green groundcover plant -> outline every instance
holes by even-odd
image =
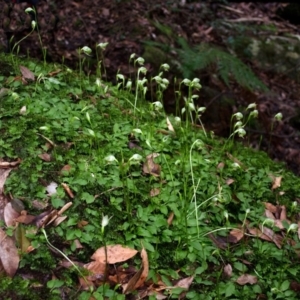
[[[298,221],[300,180],[281,164],[272,162],[266,154],[246,147],[234,140],[246,136],[245,125],[258,114],[255,103],[233,115],[231,122],[232,133],[227,140],[221,139],[206,131],[201,121],[205,108],[195,106],[194,101],[201,90],[199,79],[185,79],[179,84],[187,86],[189,92],[179,116],[167,116],[163,111],[162,96],[169,82],[163,77],[169,65],[162,65],[159,74],[148,80],[143,58],[132,55],[128,61],[137,68],[136,79],[132,81],[117,73],[117,85],[112,85],[102,81],[100,76],[88,77],[83,74],[84,57],[80,60],[81,67],[78,73],[63,66],[42,64],[31,60],[22,60],[17,56],[1,56],[1,62],[7,71],[0,74],[0,157],[2,162],[19,162],[5,181],[4,190],[13,203],[21,201],[23,211],[36,217],[28,224],[9,226],[2,219],[2,230],[9,236],[14,236],[18,228],[22,229],[32,251],[26,251],[18,244],[20,262],[16,274],[11,278],[2,270],[0,280],[0,294],[2,299],[141,299],[143,293],[147,299],[298,299],[299,255]],[[83,287],[91,275],[84,266],[98,248],[118,244],[147,253],[149,271],[143,285],[125,295],[122,279],[112,281],[113,270],[134,268],[131,277],[136,275],[143,259],[136,257],[122,263],[110,264],[94,284]],[[59,209],[71,200],[72,206],[63,214],[68,217],[58,225],[40,226],[41,213]],[[151,103],[145,101],[148,81],[154,82],[158,101]],[[80,55],[89,54],[91,49],[84,47],[78,51]],[[19,76],[14,71],[21,66],[21,72]],[[189,284],[182,284],[185,278],[190,278]],[[284,219],[281,211],[287,211]],[[99,44],[103,51],[106,47]]]

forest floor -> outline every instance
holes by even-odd
[[[230,39],[237,38],[237,32],[233,30],[234,26],[260,26],[260,31],[255,31],[256,35],[282,36],[287,33],[297,36],[300,28],[278,17],[275,13],[283,4],[264,4],[252,3],[226,4],[177,1],[162,3],[160,1],[115,1],[85,0],[81,1],[40,1],[37,8],[40,31],[43,43],[47,50],[47,59],[56,62],[62,62],[75,68],[78,63],[78,48],[88,46],[94,49],[96,44],[105,42],[109,43],[105,53],[104,63],[108,80],[115,81],[115,75],[118,71],[130,77],[134,70],[127,65],[131,54],[145,55],[145,43],[150,41],[176,47],[177,37],[183,37],[191,45],[206,43],[231,51],[228,46]],[[215,72],[211,68],[196,75],[200,77],[202,86],[215,90],[214,96],[203,93],[199,100],[201,105],[208,106],[218,117],[216,121],[209,113],[203,116],[206,127],[219,135],[228,136],[230,120],[230,116],[240,108],[252,103],[258,104],[260,127],[249,129],[251,146],[267,151],[273,159],[284,161],[296,174],[300,173],[299,102],[300,83],[297,79],[297,66],[291,71],[276,73],[273,68],[262,69],[256,60],[245,61],[265,84],[269,88],[268,92],[249,91],[233,82],[228,86],[214,76]],[[24,13],[27,3],[12,6],[0,1],[4,8],[1,17],[3,21],[0,33],[0,41],[3,46],[7,44],[7,37],[14,35],[16,41],[21,39],[30,29],[30,17]],[[30,53],[33,57],[42,58],[41,49],[37,35],[35,32],[21,43],[21,51]],[[168,112],[174,112],[174,104],[172,91],[167,90],[164,101]],[[220,99],[224,96],[234,100],[234,106],[220,106]],[[273,117],[278,112],[283,113],[283,121],[274,126]],[[146,66],[152,76],[156,68],[154,64],[148,63],[146,58]],[[261,31],[262,26],[269,28],[273,25],[273,31]],[[255,35],[248,30],[243,34]],[[227,25],[217,25],[223,22]]]

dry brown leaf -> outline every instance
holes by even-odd
[[[64,221],[67,217],[68,216],[60,216],[56,217],[56,218],[53,222],[53,226],[56,227]]]
[[[179,300],[184,299],[189,288],[193,281],[194,277],[195,276],[189,276],[191,277],[184,278],[178,281],[177,284],[174,285],[174,287],[178,287],[186,289],[186,291],[181,292],[178,298]]]
[[[276,213],[278,209],[277,208],[276,206],[270,203],[266,202],[267,203],[264,203],[266,209],[273,213],[274,214]]]
[[[221,249],[227,249],[228,247],[228,243],[221,238],[217,236],[216,237],[211,233],[207,235],[209,236],[209,238],[213,241],[216,246]]]
[[[2,266],[4,270],[8,276],[13,277],[15,274],[18,268],[20,259],[19,257],[17,248],[16,248],[14,240],[11,237],[7,236],[5,232],[0,228],[0,259]]]
[[[224,162],[220,162],[217,166],[217,169],[223,169],[225,165],[225,163]]]
[[[35,79],[34,73],[27,68],[23,66],[20,66],[20,70],[24,79],[28,79],[34,81]]]
[[[193,281],[194,277],[195,276],[189,276],[191,277],[184,278],[178,281],[174,286],[174,287],[178,287],[182,288],[189,289],[189,288]]]
[[[20,215],[20,213],[13,209],[11,202],[7,203],[7,204],[4,209],[4,220],[6,225],[9,226],[15,226],[16,222],[15,219],[19,217]]]
[[[270,219],[275,220],[275,218],[274,214],[270,211],[266,209],[265,212],[265,216]]]
[[[64,189],[70,198],[73,199],[74,198],[74,194],[73,193],[69,187],[66,183],[62,183],[62,185]]]
[[[281,185],[282,176],[278,176],[280,177],[273,177],[272,180],[273,178],[272,186],[272,190],[279,188]]]
[[[282,220],[287,220],[287,217],[286,208],[284,205],[280,206],[281,210],[281,211],[279,219]]]
[[[230,278],[232,275],[232,266],[229,264],[228,264],[224,267],[223,274],[226,278]]]
[[[34,200],[31,202],[33,207],[39,210],[44,210],[48,205],[48,203],[47,202],[43,202],[39,200]]]
[[[154,197],[160,194],[160,189],[158,188],[154,188],[150,190],[150,197]]]
[[[156,177],[160,176],[161,169],[160,165],[159,165],[154,162],[154,158],[160,155],[157,153],[151,153],[153,154],[149,154],[146,158],[146,162],[144,162],[143,167],[143,172],[146,174],[150,174]]]
[[[67,164],[68,165],[63,166],[63,167],[60,171],[61,174],[67,173],[71,171],[71,166]]]
[[[166,119],[168,130],[172,132],[175,132],[174,128],[168,117]]]
[[[12,162],[8,162],[0,161],[0,168],[5,168],[3,169],[10,168],[14,167],[20,164],[21,163],[21,159],[17,159],[19,160]]]
[[[51,160],[51,155],[47,153],[41,153],[43,154],[39,154],[38,157],[42,159],[42,160],[46,162],[50,162]]]
[[[125,261],[135,256],[138,251],[134,249],[122,246],[123,245],[109,245],[106,247],[107,255],[107,262],[108,264],[112,264]],[[92,259],[102,263],[106,263],[105,247],[100,247],[102,248],[97,249],[95,253],[91,256]]]
[[[77,249],[83,249],[84,248],[78,239],[75,239],[74,242],[76,250]]]
[[[141,252],[142,263],[142,267],[141,268],[129,281],[126,286],[123,287],[123,293],[126,294],[135,290],[142,286],[147,278],[149,271],[149,267],[148,256],[146,250],[143,248]]]
[[[22,212],[20,216],[15,219],[16,222],[24,224],[28,224],[32,223],[35,219],[35,216],[31,215],[26,215],[28,214],[24,211],[25,212]]]
[[[168,219],[167,220],[168,225],[170,226],[172,223],[174,216],[174,212],[171,212],[169,215]]]
[[[236,243],[240,241],[244,236],[244,232],[242,230],[237,228],[238,229],[234,229],[230,231],[229,241],[232,243]]]
[[[235,180],[230,178],[228,179],[226,179],[226,184],[229,185],[230,185],[235,182]]]
[[[268,236],[275,244],[277,247],[281,249],[282,245],[282,243],[283,237],[279,235],[274,233],[274,231],[269,228],[260,226],[261,227],[261,231],[262,231],[264,235]]]
[[[84,220],[82,220],[78,222],[77,225],[78,228],[82,228],[87,225],[89,224],[89,222]]]
[[[244,285],[249,283],[250,284],[252,285],[258,282],[257,277],[249,274],[245,274],[241,275],[241,276],[237,278],[236,282],[240,285]]]
[[[253,235],[254,236],[258,237],[263,240],[270,241],[271,241],[273,240],[266,235],[262,233],[260,229],[256,228],[249,228],[248,226],[247,230],[248,228],[249,233]]]
[[[66,203],[58,212],[58,215],[62,215],[66,210],[70,208],[73,204],[72,202],[70,202]]]

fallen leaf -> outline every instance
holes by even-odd
[[[70,198],[73,199],[74,198],[74,194],[73,193],[69,187],[66,183],[62,183],[62,185],[64,189]]]
[[[282,176],[278,176],[280,177],[273,177],[272,191],[273,190],[279,188],[281,185]]]
[[[224,162],[220,162],[217,166],[217,169],[223,169],[225,165],[225,163]]]
[[[229,238],[229,242],[234,243],[236,243],[240,241],[244,236],[244,232],[240,229],[234,229],[230,231],[230,234],[228,238]]]
[[[230,178],[228,179],[226,179],[226,184],[229,185],[230,185],[235,182],[235,180]]]
[[[34,81],[35,79],[34,73],[27,68],[23,66],[20,66],[20,70],[24,79],[28,79]]]
[[[175,132],[174,128],[168,117],[166,118],[167,126],[169,131]]]
[[[270,203],[266,202],[267,203],[264,203],[266,209],[273,213],[274,215],[277,211],[277,207],[274,205]]]
[[[151,153],[153,154],[149,154],[146,158],[146,161],[143,165],[143,172],[146,174],[150,174],[156,177],[160,176],[161,169],[160,165],[159,165],[154,162],[154,158],[160,155],[156,153]]]
[[[51,155],[47,153],[43,153],[38,155],[40,159],[41,158],[43,161],[47,162],[50,162],[51,160]]]
[[[226,278],[230,278],[232,275],[232,266],[229,264],[228,264],[224,267],[223,274]]]
[[[154,188],[150,190],[150,197],[154,197],[160,194],[160,189],[158,188]]]
[[[108,264],[112,264],[125,261],[135,256],[138,251],[134,249],[122,246],[123,245],[109,245],[106,247],[107,257],[107,262]],[[105,264],[106,260],[105,247],[100,247],[102,248],[97,249],[95,253],[91,256],[92,259]]]
[[[241,275],[241,276],[237,278],[236,282],[240,285],[244,285],[249,283],[249,284],[253,285],[253,284],[257,283],[257,277],[249,274],[245,274]]]
[[[128,284],[123,286],[123,293],[126,294],[135,290],[142,286],[147,278],[149,271],[149,265],[147,253],[145,249],[143,248],[141,252],[142,264],[142,266],[140,270],[132,277],[128,283]]]
[[[10,201],[5,207],[4,210],[4,220],[6,225],[9,226],[15,226],[16,223],[15,219],[19,217],[20,215],[20,213],[13,209],[13,208]]]
[[[19,257],[17,248],[16,248],[14,240],[11,237],[7,236],[5,232],[0,228],[0,259],[2,266],[4,270],[8,276],[13,277],[15,274],[18,268],[20,259]]]
[[[168,219],[167,220],[168,225],[170,226],[172,223],[174,216],[174,212],[171,212],[169,215]]]
[[[194,277],[195,276],[189,276],[191,277],[184,278],[178,281],[177,284],[174,285],[174,287],[177,287],[186,289],[186,291],[181,292],[178,298],[179,300],[184,299],[189,288],[193,281]]]

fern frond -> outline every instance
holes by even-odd
[[[267,87],[263,83],[252,71],[252,70],[239,59],[233,55],[207,44],[202,44],[194,48],[191,48],[184,39],[179,39],[178,42],[182,49],[175,49],[179,54],[181,61],[181,70],[185,78],[191,78],[196,71],[202,70],[211,65],[217,66],[219,75],[225,84],[229,86],[229,80],[231,76],[238,84],[250,90],[254,90],[258,89],[266,91]]]

